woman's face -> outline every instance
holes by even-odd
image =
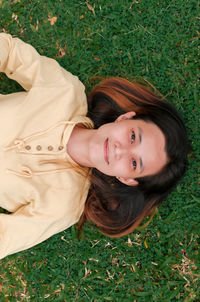
[[[156,174],[162,169],[167,162],[167,156],[165,150],[165,138],[163,133],[155,124],[141,120],[129,119],[136,114],[133,112],[129,112],[120,116],[115,122],[103,125],[95,131],[89,145],[89,155],[94,167],[103,173],[108,175],[117,177],[122,182],[128,185],[137,185],[135,178]]]

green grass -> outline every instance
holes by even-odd
[[[189,157],[189,168],[183,180],[159,209],[151,224],[143,230],[137,230],[125,238],[111,239],[102,235],[96,228],[88,224],[84,229],[84,238],[78,241],[74,227],[54,236],[41,244],[31,249],[8,257],[0,261],[0,301],[96,301],[156,301],[160,302],[175,301],[200,301],[200,269],[199,240],[200,220],[199,167],[198,162],[200,157],[199,130],[199,80],[200,76],[199,61],[199,52],[200,6],[198,0],[105,0],[91,1],[87,2],[94,8],[95,14],[90,10],[85,1],[61,0],[54,1],[46,0],[22,0],[8,1],[0,0],[0,29],[19,37],[31,44],[42,54],[55,58],[62,66],[78,76],[85,84],[88,90],[93,86],[93,77],[114,76],[123,76],[130,79],[137,76],[146,78],[179,109],[186,123],[192,148]],[[21,90],[20,86],[1,74],[1,93],[8,93]],[[52,26],[48,18],[57,17],[56,22]],[[65,56],[59,57],[61,49],[65,49]]]

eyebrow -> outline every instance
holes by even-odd
[[[141,145],[143,133],[140,127],[138,127],[139,141]],[[144,169],[143,160],[142,162],[141,156],[139,160],[140,162],[140,173],[142,173]]]

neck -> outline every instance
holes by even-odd
[[[78,164],[85,167],[92,167],[92,165],[89,158],[89,148],[88,148],[90,140],[91,137],[96,130],[84,128],[81,124],[77,124],[74,128],[71,134],[66,147],[67,151],[67,152],[74,161]]]

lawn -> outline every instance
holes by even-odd
[[[144,78],[151,83],[171,102],[177,107],[186,123],[191,146],[189,157],[189,168],[185,176],[176,189],[157,211],[151,223],[146,228],[139,228],[129,235],[122,238],[112,239],[104,236],[92,225],[88,223],[84,228],[82,238],[78,240],[75,226],[26,251],[9,256],[0,261],[0,302],[15,301],[91,301],[95,302],[110,301],[154,301],[158,302],[177,301],[200,301],[200,257],[199,253],[200,213],[199,174],[200,143],[199,134],[199,122],[200,70],[199,66],[200,52],[199,40],[200,26],[200,0],[91,0],[87,1],[59,0],[0,0],[0,30],[10,33],[33,45],[41,54],[54,58],[65,68],[79,77],[89,91],[98,77],[113,76],[121,76],[130,79],[136,78],[140,79]],[[1,87],[0,93],[9,93],[23,90],[19,85],[0,74]]]

